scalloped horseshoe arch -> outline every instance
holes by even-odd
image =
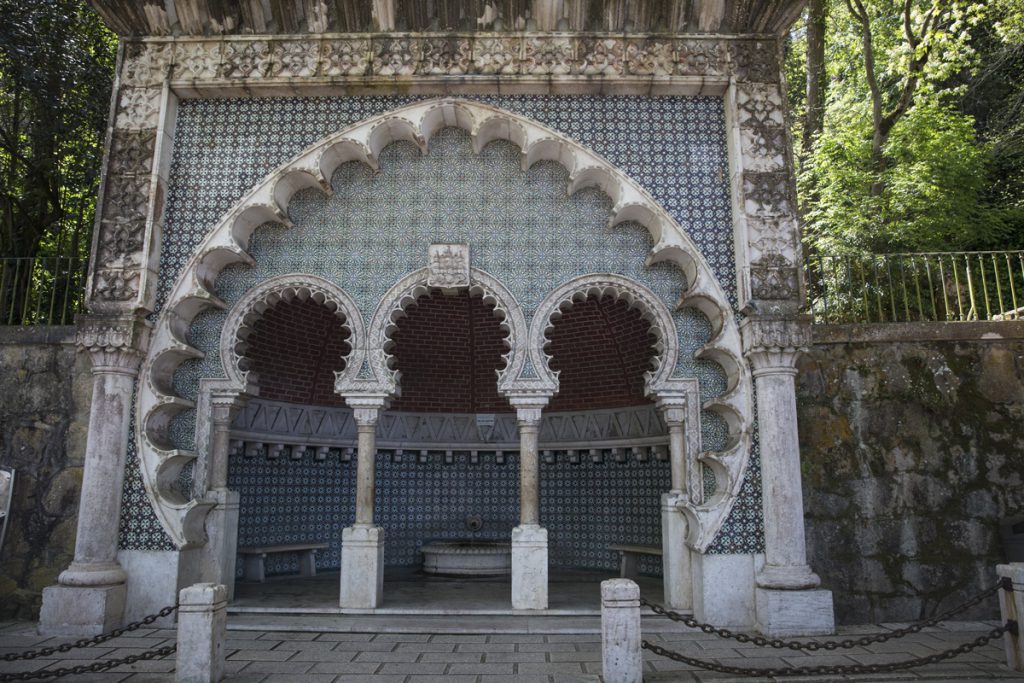
[[[357,160],[377,171],[380,151],[396,140],[410,141],[428,154],[431,135],[445,127],[455,126],[468,131],[477,153],[492,140],[505,139],[520,147],[523,171],[542,159],[558,162],[568,170],[570,194],[587,187],[597,187],[612,199],[609,227],[631,220],[647,228],[654,242],[646,263],[673,262],[683,273],[687,288],[679,306],[697,308],[713,322],[713,339],[701,353],[725,366],[732,385],[727,395],[704,407],[721,413],[731,428],[729,453],[703,455],[719,477],[719,493],[713,501],[692,506],[691,542],[700,549],[708,546],[739,490],[745,464],[751,409],[746,366],[742,361],[738,329],[727,298],[701,253],[683,229],[647,192],[602,157],[557,132],[528,119],[488,105],[446,97],[415,103],[357,124],[320,141],[283,164],[239,200],[210,231],[181,272],[156,323],[147,357],[143,364],[136,407],[136,436],[143,480],[160,522],[178,548],[205,544],[204,521],[212,503],[200,499],[184,500],[172,484],[181,468],[194,460],[197,454],[172,448],[165,429],[175,413],[194,408],[193,402],[176,395],[170,380],[180,363],[203,355],[187,342],[192,321],[201,310],[227,308],[214,293],[217,275],[228,265],[252,265],[254,261],[247,251],[251,234],[261,223],[276,222],[291,228],[287,207],[294,193],[311,187],[330,195],[330,178],[341,164]],[[498,385],[503,391],[548,392],[552,389],[541,347],[520,348],[528,333],[519,305],[503,304],[507,291],[485,273],[475,271],[478,293],[500,304],[511,347]],[[387,393],[397,379],[389,368],[385,344],[393,314],[401,315],[403,293],[390,309],[382,302],[362,344],[355,326],[358,315],[346,316],[354,337],[352,356],[336,382],[338,389],[357,393],[374,389]]]

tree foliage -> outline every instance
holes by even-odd
[[[32,256],[40,254],[84,255],[88,252],[115,59],[116,39],[84,0],[0,0],[0,103],[0,256]]]
[[[1022,96],[1022,10],[1017,0],[826,0],[825,60],[816,66],[803,45],[807,31],[799,24],[793,34],[787,64],[791,100],[799,115],[805,111],[804,83],[825,76],[827,85],[824,120],[816,137],[803,137],[804,124],[795,131],[802,151],[799,186],[808,244],[812,252],[957,250],[1024,246],[1024,216],[1021,184],[1024,162],[1020,144]]]

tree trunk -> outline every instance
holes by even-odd
[[[826,0],[810,0],[808,5],[806,66],[807,70],[806,93],[806,113],[803,137],[802,151],[806,158],[813,150],[818,136],[823,128],[827,80],[825,68],[825,40],[827,17]]]

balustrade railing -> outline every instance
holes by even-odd
[[[86,259],[79,257],[18,257],[14,258],[0,258],[0,325],[67,325],[73,323],[74,315],[83,309]]]
[[[822,323],[1014,320],[1024,317],[1024,251],[980,251],[817,256],[808,263],[808,284],[810,307],[816,323]]]

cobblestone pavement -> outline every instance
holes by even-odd
[[[398,633],[277,632],[254,630],[229,630],[226,644],[228,683],[433,683],[570,683],[600,680],[600,637],[595,634],[510,634],[462,635]],[[878,663],[904,660],[945,650],[975,638],[993,625],[979,622],[957,622],[887,643],[826,654],[807,654],[758,648],[699,633],[665,633],[648,636],[654,642],[692,656],[746,667],[776,667],[788,665]],[[1001,641],[950,661],[900,673],[869,676],[786,679],[796,681],[955,681],[964,683],[996,679],[1024,680],[1024,676],[1006,669]],[[175,642],[175,630],[141,629],[98,646],[48,658],[0,663],[0,673],[62,668],[135,654]],[[115,683],[173,682],[174,657],[145,661],[99,674],[88,674],[48,680]],[[692,669],[645,652],[645,679],[648,683],[769,680],[762,678],[740,678]],[[34,635],[33,624],[23,622],[0,624],[0,654],[57,644],[63,640]],[[848,636],[878,631],[878,627],[843,628],[841,635]]]

